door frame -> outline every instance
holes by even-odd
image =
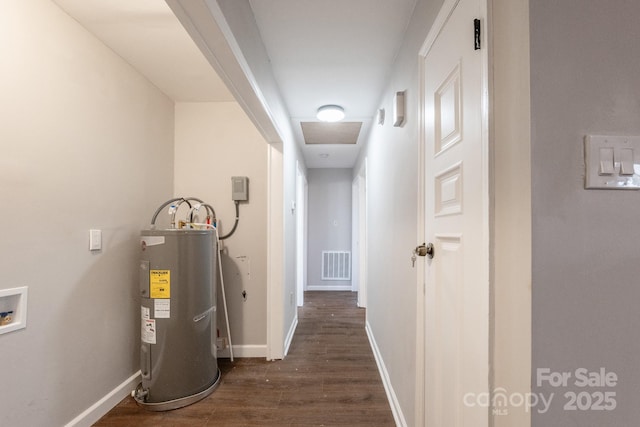
[[[367,302],[367,213],[367,187],[366,183],[367,167],[367,158],[365,157],[359,169],[352,182],[352,291],[358,293],[357,298],[357,306],[361,308],[366,308]]]
[[[424,62],[428,54],[449,20],[460,0],[445,0],[418,54],[419,66],[419,107],[418,192],[417,196],[418,208],[417,240],[416,246],[422,244],[426,239],[425,182],[426,177],[425,164],[426,145],[425,136],[425,71]],[[490,238],[490,227],[492,219],[491,204],[491,191],[490,132],[490,103],[489,94],[490,72],[489,68],[490,38],[486,33],[489,28],[488,21],[491,0],[479,0],[481,4],[480,16],[482,29],[482,44],[481,55],[482,71],[481,86],[482,100],[481,123],[482,133],[481,138],[483,157],[482,161],[483,167],[487,172],[483,177],[483,210],[488,213],[482,232],[483,247],[491,251]],[[415,418],[421,425],[425,425],[426,417],[424,404],[425,400],[425,322],[427,314],[425,308],[426,278],[425,262],[420,262],[418,267],[416,288],[418,293],[416,313],[416,349]],[[493,363],[491,325],[492,327],[493,309],[490,302],[490,309],[488,318],[489,326],[489,372],[491,372]],[[492,266],[492,257],[489,253],[487,269],[484,276],[489,278],[489,301],[492,302],[491,276]],[[489,391],[493,388],[492,378],[489,378]]]
[[[304,294],[307,284],[307,262],[308,216],[307,212],[308,200],[308,181],[299,161],[296,161],[296,255],[296,282],[297,306],[300,307],[304,305]]]
[[[358,292],[359,290],[360,275],[359,260],[359,213],[360,207],[358,202],[359,194],[359,176],[355,175],[352,182],[352,227],[351,236],[352,240],[351,244],[352,270],[351,274],[352,288],[352,292]]]

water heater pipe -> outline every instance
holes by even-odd
[[[219,240],[220,240],[217,228],[215,228],[216,237],[217,241],[217,256],[219,264],[219,274],[220,278],[223,303],[228,340],[229,340],[230,358],[231,362],[234,361],[232,340],[231,335],[229,323],[228,312],[227,307],[225,290],[223,274],[222,269],[222,261],[219,248],[220,243]]]
[[[204,206],[212,217],[215,218],[215,211],[212,206],[199,199],[200,198],[190,197],[185,198],[181,197],[177,197],[169,200],[163,203],[155,212],[152,217],[151,223],[152,227],[155,226],[156,219],[160,212],[167,206],[175,202],[179,202],[176,207],[176,211],[173,212],[172,221],[173,222],[175,218],[175,213],[177,212],[177,208],[183,203],[186,202],[190,209],[193,206],[189,201],[194,201],[201,204],[201,206]]]
[[[239,222],[239,202],[235,200],[235,213],[236,211],[235,221],[233,226],[230,232],[223,236],[218,237],[220,240],[224,240],[233,235],[236,230],[237,227]]]
[[[155,222],[159,214],[164,208],[172,203],[179,201],[180,201],[180,203],[187,201],[187,203],[191,208],[191,204],[184,198],[181,197],[177,198],[171,199],[162,204],[155,212],[152,217],[151,224],[153,227],[155,224]]]

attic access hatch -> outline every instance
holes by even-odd
[[[335,123],[313,122],[301,122],[301,126],[305,144],[309,145],[322,144],[356,144],[362,127],[362,122],[343,122]]]

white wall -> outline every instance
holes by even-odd
[[[547,414],[532,412],[533,426],[612,426],[637,425],[640,415],[637,397],[640,393],[640,371],[638,367],[640,316],[638,305],[640,297],[638,258],[640,193],[608,190],[585,190],[583,140],[586,134],[640,135],[640,86],[638,77],[640,68],[640,27],[640,1],[537,0],[530,3],[531,67],[533,255],[533,379],[538,368],[574,373],[577,368],[615,372],[619,380],[616,387],[580,388],[573,385],[574,375],[566,387],[535,387],[534,392],[557,395]],[[613,411],[564,411],[564,392],[616,392],[617,406]]]
[[[231,198],[231,176],[247,176],[249,180],[249,202],[240,202],[240,222],[234,234],[223,242],[223,270],[231,331],[235,356],[266,357],[267,231],[267,144],[236,102],[219,102],[215,103],[176,103],[175,112],[175,196],[195,196],[211,204],[222,222],[221,235],[227,234],[233,225],[235,215],[234,204]],[[222,300],[218,299],[218,326],[221,336],[226,336]],[[244,290],[247,295],[246,302],[241,294]]]
[[[308,226],[308,287],[312,290],[331,290],[337,287],[345,287],[351,290],[351,280],[332,281],[322,281],[322,250],[351,251],[351,237],[352,205],[351,190],[353,178],[351,169],[308,169],[309,203]]]
[[[412,249],[421,242],[417,230],[417,193],[419,142],[419,120],[418,116],[419,92],[418,52],[443,2],[418,0],[403,43],[390,75],[390,80],[379,105],[387,111],[387,118],[383,126],[373,124],[366,147],[361,154],[354,170],[359,170],[359,166],[367,157],[367,214],[368,218],[367,307],[367,320],[391,380],[392,387],[407,425],[418,425],[415,419],[416,326],[419,320],[416,314],[416,301],[419,296],[416,284],[418,268],[413,268],[410,257]],[[406,122],[403,127],[394,127],[391,118],[393,110],[393,93],[406,89]]]
[[[2,121],[0,128],[0,195],[6,206],[1,217],[4,228],[0,242],[0,289],[22,285],[29,286],[28,328],[0,336],[2,397],[0,401],[0,426],[63,426],[138,370],[139,331],[138,270],[139,231],[148,224],[157,204],[173,195],[173,103],[140,75],[51,2],[44,0],[5,0],[0,3],[0,82]],[[95,253],[88,252],[88,229],[103,229],[103,251]]]

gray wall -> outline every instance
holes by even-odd
[[[0,129],[0,197],[5,206],[0,217],[4,226],[0,243],[0,288],[29,286],[27,328],[0,336],[2,395],[0,399],[0,426],[61,426],[67,423],[139,370],[139,301],[137,296],[139,231],[147,226],[156,207],[173,194],[173,102],[55,5],[48,0],[7,0],[0,2],[0,83],[2,122]],[[99,253],[88,252],[89,228],[103,229],[103,249]]]
[[[415,419],[416,371],[420,371],[416,361],[416,325],[423,320],[418,318],[416,303],[419,294],[416,284],[418,268],[412,268],[410,256],[418,241],[416,191],[418,175],[419,137],[419,88],[418,53],[441,6],[443,1],[418,0],[404,40],[390,74],[388,85],[380,101],[380,108],[385,108],[387,117],[383,126],[373,125],[367,143],[354,170],[358,171],[367,157],[367,206],[368,228],[367,251],[367,320],[389,375],[392,387],[408,426],[420,425]],[[401,90],[406,90],[406,123],[401,127],[394,127],[391,118],[393,110],[393,94]]]
[[[640,192],[583,190],[583,138],[585,134],[640,135],[640,1],[564,0],[537,0],[530,3],[531,61],[533,255],[533,392],[555,394],[554,403],[547,414],[532,413],[534,427],[557,426],[636,426],[640,417],[640,373],[638,356],[640,352],[640,286],[638,213],[640,209]],[[574,373],[579,367],[597,371],[601,367],[618,374],[619,382],[615,388],[578,388],[569,380],[568,387],[536,386],[536,371],[540,368]],[[617,393],[617,408],[613,411],[566,411],[562,408],[567,401],[564,392],[593,392],[612,391]]]
[[[309,288],[313,290],[329,290],[333,287],[351,287],[351,281],[322,281],[322,250],[351,251],[351,242],[352,200],[351,196],[352,180],[352,169],[308,169],[308,264],[307,269],[308,273],[307,282]]]

